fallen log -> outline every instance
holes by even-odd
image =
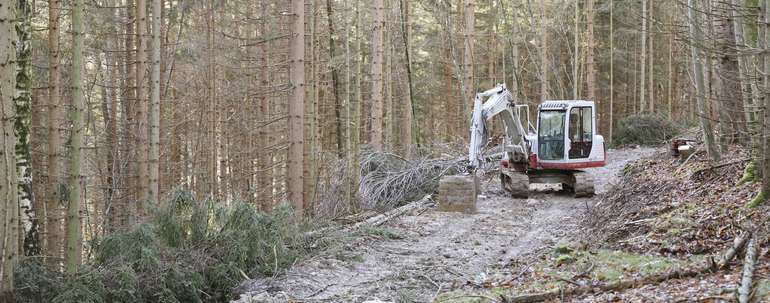
[[[428,194],[421,199],[420,200],[408,203],[402,206],[380,214],[370,217],[362,221],[357,222],[351,225],[329,227],[309,232],[304,235],[307,238],[312,238],[324,234],[334,234],[347,233],[366,226],[371,227],[379,226],[404,214],[411,211],[426,208],[433,204],[432,195]]]
[[[746,248],[746,252],[745,256],[741,282],[739,289],[738,287],[739,301],[741,303],[747,303],[750,301],[752,293],[752,284],[753,276],[755,269],[755,265],[757,257],[758,246],[756,242],[756,237],[752,237],[748,244]]]
[[[705,273],[712,272],[724,267],[741,249],[745,245],[748,233],[744,233],[735,240],[733,245],[724,253],[717,264],[710,257],[707,263],[699,267],[686,269],[677,269],[662,273],[653,274],[637,278],[621,280],[613,283],[595,284],[584,284],[577,286],[562,288],[540,293],[523,295],[512,297],[507,297],[503,296],[503,302],[518,303],[524,303],[541,302],[569,296],[577,296],[590,293],[598,293],[612,291],[619,291],[644,285],[657,284],[671,279],[695,277]]]

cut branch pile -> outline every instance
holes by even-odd
[[[371,152],[363,155],[361,165],[361,181],[359,190],[363,206],[367,208],[391,208],[396,207],[408,201],[413,201],[436,191],[439,179],[445,175],[461,173],[465,171],[466,161],[460,157],[451,157],[432,159],[423,157],[413,160],[407,160],[394,154],[383,152]]]
[[[610,189],[590,211],[584,222],[586,236],[601,241],[592,241],[609,247],[626,249],[641,253],[653,251],[666,255],[683,255],[712,253],[730,239],[736,236],[749,212],[743,205],[757,192],[757,184],[752,183],[736,186],[746,164],[747,151],[733,145],[729,153],[735,156],[718,163],[708,163],[705,154],[698,153],[689,161],[683,164],[662,152],[654,157],[637,161],[626,166],[621,182]]]

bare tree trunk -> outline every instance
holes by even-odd
[[[147,39],[147,27],[146,0],[137,0],[136,5],[137,38],[136,71],[136,79],[137,103],[135,115],[137,122],[137,126],[136,130],[137,138],[134,148],[137,154],[138,168],[138,186],[137,190],[138,194],[138,215],[142,218],[147,215],[149,198],[148,193],[149,182],[148,171],[148,100],[146,91]]]
[[[407,94],[406,92],[407,97],[404,106],[402,123],[401,128],[404,132],[401,136],[401,144],[405,150],[407,158],[411,156],[411,146],[415,138],[413,138],[414,117],[415,113],[414,104],[413,82],[410,37],[411,27],[409,15],[409,2],[403,0],[399,0],[401,11],[401,29],[404,46],[404,52],[405,60],[404,64],[407,76]],[[419,134],[418,132],[417,137],[419,143]]]
[[[610,69],[609,73],[610,81],[609,109],[608,141],[609,143],[613,143],[614,116],[614,34],[614,1],[610,0],[609,3],[610,25],[609,29],[610,41],[610,46],[609,50],[610,54]]]
[[[541,75],[540,79],[541,83],[540,92],[540,102],[547,100],[549,97],[548,90],[549,92],[549,80],[548,43],[547,31],[546,22],[547,18],[545,14],[545,0],[540,0],[540,61]]]
[[[288,109],[288,134],[289,142],[286,186],[288,190],[288,200],[294,208],[297,217],[302,217],[304,212],[303,191],[303,127],[305,82],[304,59],[305,53],[304,0],[291,0],[291,14],[293,18],[291,25],[291,35],[289,47],[289,55],[291,90]]]
[[[699,26],[700,24],[696,7],[696,0],[688,0],[689,29],[691,38],[691,50],[695,76],[698,111],[701,127],[704,134],[704,138],[707,152],[711,158],[715,162],[720,160],[720,153],[718,148],[714,139],[713,129],[707,111],[707,107],[705,97],[707,92],[705,88],[704,79],[703,67],[697,46],[702,45],[703,39],[703,35]]]
[[[374,0],[372,5],[373,23],[372,48],[372,65],[371,69],[372,85],[372,98],[371,116],[370,143],[375,150],[380,151],[383,149],[383,100],[384,96],[383,91],[383,30],[385,25],[384,18],[384,0]]]
[[[643,112],[645,107],[646,79],[646,71],[647,67],[646,63],[647,49],[647,2],[649,0],[641,0],[642,4],[642,12],[641,19],[642,17],[641,42],[641,52],[640,61],[641,59],[640,69],[641,73],[640,78],[640,88],[639,113]]]
[[[580,1],[575,1],[574,16],[574,34],[572,66],[573,97],[576,100],[580,97],[578,96],[580,83],[578,74],[580,39],[580,26],[579,28],[580,15],[579,13]]]
[[[258,180],[260,196],[258,197],[261,210],[265,212],[270,211],[272,207],[273,191],[273,177],[272,172],[273,160],[271,152],[267,149],[270,142],[270,137],[268,131],[268,126],[262,125],[259,130],[257,146],[259,150],[258,155]],[[272,48],[272,42],[267,42],[266,45],[260,45],[260,76],[261,86],[263,89],[269,87],[271,82],[269,69],[270,61],[269,53]],[[270,118],[270,99],[266,92],[260,97],[258,121],[268,121]],[[264,0],[260,3],[262,12],[261,16],[260,31],[263,36],[268,36],[268,30],[266,18],[268,14],[268,7]]]
[[[648,99],[649,111],[651,114],[655,114],[655,105],[656,97],[655,99],[654,66],[655,59],[654,48],[654,31],[652,30],[654,26],[654,10],[653,5],[656,1],[650,1],[648,5],[648,15],[649,20],[648,25],[648,33],[649,37],[648,41],[649,47],[649,69],[648,73],[649,79],[648,83],[649,93]]]
[[[18,253],[18,213],[19,209],[18,198],[18,185],[15,153],[14,149],[18,140],[14,133],[14,120],[16,115],[14,107],[14,97],[16,93],[16,72],[17,68],[15,42],[16,42],[14,6],[7,2],[0,6],[0,85],[0,153],[0,200],[2,204],[0,211],[0,234],[3,238],[0,242],[0,251],[2,258],[0,265],[0,302],[15,302],[14,293],[14,267]]]
[[[463,62],[464,82],[463,80],[465,94],[463,100],[467,105],[468,101],[472,103],[475,97],[474,58],[474,47],[475,39],[474,35],[475,25],[475,4],[474,0],[464,0],[464,15],[465,19],[464,30],[464,49]],[[462,121],[465,127],[468,121]]]
[[[587,74],[586,81],[588,90],[587,95],[588,100],[597,101],[596,96],[596,70],[594,64],[594,0],[586,0],[587,22],[587,49],[586,64]]]
[[[160,139],[160,98],[161,94],[160,87],[161,49],[161,0],[152,0],[152,55],[151,62],[152,66],[151,79],[151,106],[149,115],[150,129],[149,168],[148,204],[154,206],[159,204],[159,161],[160,153],[159,149]]]
[[[48,154],[47,160],[48,166],[47,196],[46,209],[42,214],[45,218],[44,232],[46,236],[44,252],[50,268],[59,270],[59,265],[63,257],[63,223],[64,215],[61,202],[66,200],[61,190],[65,184],[62,173],[62,166],[64,162],[62,145],[62,124],[64,120],[64,108],[60,99],[60,70],[59,45],[60,41],[59,26],[59,21],[61,10],[61,0],[49,0],[49,30],[48,37],[49,59],[49,68],[48,83],[49,87],[48,106],[48,144],[47,148]]]
[[[76,273],[81,259],[81,228],[80,215],[82,186],[81,185],[81,169],[82,143],[85,131],[83,114],[85,110],[84,94],[82,81],[83,59],[83,43],[84,36],[83,15],[85,8],[83,0],[75,0],[72,9],[72,68],[70,77],[72,93],[72,107],[69,122],[72,126],[70,138],[68,169],[69,175],[68,191],[69,195],[67,213],[66,269],[67,273],[72,274]]]

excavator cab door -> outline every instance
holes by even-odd
[[[569,159],[584,159],[589,157],[593,146],[593,130],[592,107],[588,106],[578,106],[570,108],[569,112],[568,135],[569,133],[568,147],[568,155]]]

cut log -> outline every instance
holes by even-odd
[[[433,205],[432,195],[428,194],[421,199],[383,213],[370,217],[365,220],[350,225],[329,227],[305,233],[305,238],[312,238],[326,234],[334,234],[347,233],[362,227],[372,227],[379,226],[408,212],[423,209]]]

